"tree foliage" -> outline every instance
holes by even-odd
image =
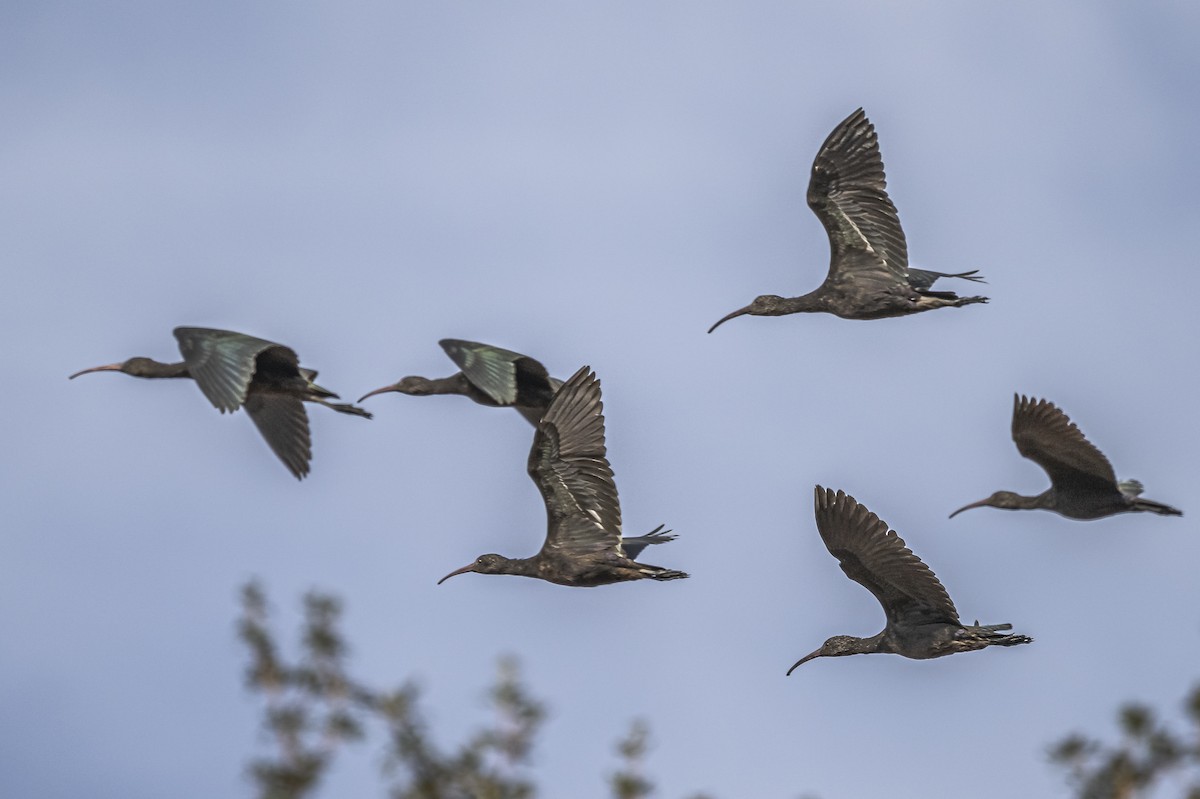
[[[495,719],[448,753],[436,745],[422,713],[420,690],[410,681],[390,690],[378,690],[356,680],[347,672],[347,646],[339,630],[341,603],[333,596],[313,591],[304,597],[304,619],[298,656],[293,663],[282,657],[269,625],[267,599],[260,585],[252,582],[243,587],[239,635],[250,655],[245,674],[247,688],[264,699],[263,726],[271,751],[252,760],[247,769],[261,799],[307,799],[314,796],[341,746],[364,740],[375,729],[385,741],[382,786],[390,799],[535,799],[538,793],[528,769],[536,737],[546,714],[545,707],[526,690],[514,659],[501,659],[497,680],[488,695]],[[1050,761],[1064,769],[1077,799],[1148,799],[1156,788],[1167,788],[1172,796],[1200,799],[1200,684],[1184,701],[1187,730],[1172,730],[1147,706],[1129,702],[1116,714],[1121,740],[1111,745],[1079,733],[1068,735],[1049,748]],[[650,748],[649,726],[637,719],[616,746],[619,765],[608,777],[612,799],[649,799],[655,784],[645,775],[644,762]],[[698,793],[689,799],[712,799]]]
[[[294,663],[283,658],[270,629],[267,600],[263,589],[253,581],[242,588],[238,632],[250,655],[244,679],[249,690],[263,697],[263,727],[271,751],[252,760],[247,769],[261,799],[307,799],[314,796],[340,747],[366,738],[376,729],[386,741],[382,781],[391,799],[534,799],[538,792],[527,770],[537,733],[546,714],[544,706],[527,692],[514,659],[502,659],[497,680],[488,695],[495,719],[453,750],[445,753],[436,745],[422,714],[420,690],[409,681],[391,690],[377,690],[354,679],[347,671],[347,647],[338,628],[342,604],[330,595],[312,592],[304,597],[304,620],[298,656]],[[649,747],[649,729],[643,721],[634,721],[628,734],[617,745],[619,765],[609,778],[613,799],[648,799],[654,786],[643,774],[643,762]]]
[[[1171,795],[1200,799],[1200,684],[1191,691],[1184,704],[1189,729],[1183,731],[1173,730],[1159,720],[1151,708],[1137,703],[1124,704],[1118,711],[1117,719],[1122,738],[1115,746],[1077,733],[1066,736],[1049,749],[1050,760],[1065,769],[1078,799],[1140,799],[1151,796],[1157,786],[1171,786]]]

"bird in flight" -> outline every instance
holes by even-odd
[[[883,606],[887,620],[884,630],[869,638],[841,635],[829,638],[820,648],[797,661],[788,671],[788,675],[800,665],[818,657],[874,653],[892,653],[915,659],[925,659],[981,649],[992,645],[1009,646],[1030,643],[1032,639],[1024,635],[1004,633],[1013,625],[963,625],[946,590],[929,567],[908,548],[903,540],[873,513],[843,492],[819,486],[815,487],[815,512],[817,528],[826,546],[848,577],[868,589]]]
[[[671,580],[689,577],[683,572],[638,562],[633,559],[646,546],[674,539],[659,527],[644,536],[622,538],[621,515],[613,473],[606,456],[605,429],[600,383],[589,367],[582,367],[561,387],[538,424],[527,465],[528,472],[542,494],[548,517],[546,539],[540,551],[532,557],[515,559],[488,553],[443,577],[438,584],[456,575],[471,572],[486,574],[509,574],[536,578],[562,585],[589,587],[637,579]]]
[[[804,296],[786,298],[775,295],[760,295],[752,303],[725,316],[708,329],[710,333],[726,321],[742,315],[777,316],[803,312],[826,312],[848,319],[875,319],[907,315],[945,307],[955,307],[988,302],[986,296],[961,297],[951,291],[932,291],[935,280],[946,277],[983,281],[976,271],[946,273],[909,268],[905,236],[896,209],[886,191],[886,180],[875,129],[861,107],[839,124],[827,138],[814,159],[806,200],[827,232],[831,250],[829,271],[822,285]]]
[[[549,376],[545,367],[538,361],[525,355],[490,345],[458,339],[442,339],[439,344],[462,371],[448,377],[431,379],[419,376],[406,376],[395,383],[372,391],[360,398],[359,402],[377,394],[395,392],[417,396],[444,394],[463,395],[482,405],[493,407],[514,407],[535,427],[563,381]]]
[[[289,347],[233,331],[192,327],[178,327],[173,331],[184,359],[180,362],[164,363],[143,357],[134,357],[122,362],[90,368],[71,375],[71,379],[87,373],[113,371],[144,378],[193,378],[209,401],[223,413],[244,408],[270,447],[294,476],[301,479],[310,472],[311,438],[304,402],[313,402],[337,411],[370,419],[370,413],[353,405],[332,402],[338,395],[313,383],[318,372],[300,366],[296,352]]]
[[[1051,487],[1036,496],[1024,496],[1008,491],[998,491],[986,499],[969,504],[953,512],[951,518],[968,509],[987,506],[1005,509],[1047,509],[1076,520],[1090,520],[1126,512],[1148,512],[1164,515],[1182,516],[1182,511],[1168,505],[1140,497],[1144,487],[1136,480],[1118,481],[1111,463],[1083,434],[1064,412],[1047,400],[1014,395],[1012,437],[1020,453],[1043,468],[1051,479]]]

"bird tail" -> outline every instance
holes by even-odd
[[[989,632],[1012,630],[1012,625],[1008,623],[993,625],[980,625],[976,619],[975,624],[966,629],[971,629]]]
[[[915,289],[922,291],[930,289],[937,280],[943,278],[959,278],[977,282],[986,282],[982,276],[977,274],[978,269],[960,273],[945,273],[929,270],[923,270],[910,267],[907,271],[907,278],[910,285]]]
[[[1124,494],[1129,497],[1136,497],[1143,493],[1144,487],[1140,481],[1133,479],[1118,482],[1118,489]]]
[[[665,525],[660,525],[646,534],[634,537],[622,537],[621,542],[622,548],[626,557],[635,560],[642,551],[649,545],[661,544],[674,540],[677,536],[672,534],[672,530],[664,530]]]
[[[949,277],[965,279],[975,282],[980,282],[987,283],[983,276],[978,274],[978,269],[960,273],[938,273],[938,277]]]
[[[1141,511],[1150,512],[1161,515],[1180,516],[1184,515],[1182,511],[1171,506],[1151,500],[1145,499],[1139,497],[1134,499],[1132,506],[1135,511]]]

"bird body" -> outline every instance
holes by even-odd
[[[1005,633],[1012,625],[963,625],[946,590],[934,574],[883,521],[847,494],[818,486],[815,490],[815,511],[817,527],[824,543],[848,577],[866,587],[883,606],[888,623],[882,632],[867,638],[840,635],[829,638],[821,647],[798,661],[788,670],[788,675],[800,665],[817,657],[877,653],[892,653],[915,659],[926,659],[985,648],[993,645],[1010,646],[1032,642],[1028,636]]]
[[[488,553],[443,577],[438,584],[461,573],[504,574],[532,577],[567,586],[588,587],[639,579],[671,580],[687,577],[686,573],[633,560],[644,547],[673,539],[660,527],[643,536],[622,539],[620,510],[613,473],[606,456],[604,419],[599,381],[587,366],[582,368],[561,387],[539,422],[527,464],[528,471],[542,495],[547,511],[547,535],[542,549],[533,557],[516,559]]]
[[[821,654],[808,657],[876,653],[896,654],[912,659],[931,659],[961,652],[972,651],[992,645],[1012,645],[1029,642],[1026,636],[1001,634],[1011,628],[1011,624],[991,625],[963,625],[958,622],[937,621],[907,626],[900,635],[890,627],[872,637],[833,636],[818,650]]]
[[[1182,511],[1165,504],[1141,498],[1143,485],[1135,480],[1118,482],[1112,464],[1082,433],[1066,414],[1047,400],[1014,395],[1012,437],[1022,455],[1040,465],[1051,479],[1051,487],[1036,496],[1024,496],[1008,491],[998,491],[985,499],[962,507],[952,513],[950,518],[968,509],[987,506],[1005,509],[1041,509],[1053,511],[1074,520],[1090,520],[1127,512],[1150,512],[1162,515],[1182,515]]]
[[[525,355],[490,345],[457,339],[444,339],[438,342],[462,371],[448,377],[431,379],[418,376],[406,376],[396,383],[368,392],[359,401],[380,393],[395,392],[418,396],[453,394],[465,396],[479,404],[491,407],[515,407],[531,424],[536,425],[562,382],[550,376],[542,363]]]
[[[860,107],[835,128],[823,144],[814,161],[807,196],[808,204],[826,229],[831,250],[829,271],[823,283],[814,291],[800,297],[786,298],[775,295],[761,295],[749,305],[727,315],[709,329],[710,333],[727,320],[746,314],[774,316],[803,312],[826,312],[848,319],[870,320],[918,313],[943,307],[953,307],[988,302],[985,296],[960,297],[952,292],[930,290],[938,278],[950,277],[982,281],[976,270],[956,274],[909,268],[906,240],[895,207],[886,191],[886,180],[875,130]]]
[[[439,584],[449,577],[469,571],[484,574],[502,574],[530,577],[569,587],[595,587],[621,582],[648,578],[662,580],[676,579],[689,576],[684,573],[660,567],[636,563],[627,557],[605,551],[581,557],[561,554],[557,552],[543,553],[527,558],[508,558],[494,554],[481,556],[468,567],[453,572],[440,580]]]
[[[298,480],[309,474],[311,458],[311,438],[304,402],[315,402],[342,413],[371,418],[371,413],[352,405],[328,402],[339,396],[315,383],[316,371],[299,366],[298,356],[291,348],[237,332],[207,328],[179,327],[173,331],[184,359],[180,362],[162,363],[149,358],[135,357],[122,362],[86,369],[71,375],[71,379],[83,374],[102,371],[115,371],[143,378],[192,378],[211,403],[223,413],[244,408],[271,448]]]

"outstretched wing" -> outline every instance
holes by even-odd
[[[272,392],[253,392],[246,398],[244,408],[272,450],[298,479],[303,479],[310,471],[311,451],[311,440],[307,415],[302,401],[296,397]]]
[[[1111,463],[1053,403],[1014,394],[1014,409],[1012,425],[1012,436],[1020,453],[1038,464],[1046,471],[1056,488],[1075,487],[1092,490],[1118,491],[1115,473]]]
[[[528,463],[528,471],[540,490],[547,508],[548,530],[543,550],[557,550],[577,554],[607,550],[620,551],[621,515],[613,474],[606,456],[604,420],[599,381],[586,365],[575,373],[560,389],[538,425]]]
[[[232,412],[241,406],[246,399],[248,388],[256,369],[256,361],[260,354],[267,353],[272,362],[298,370],[299,366],[297,354],[288,347],[236,332],[206,328],[178,327],[173,331],[190,374],[213,405],[223,412]]]
[[[518,393],[518,372],[525,376],[549,382],[550,378],[544,366],[533,358],[508,350],[481,343],[454,339],[443,339],[439,343],[471,383],[500,405],[511,405],[516,402]]]
[[[841,271],[869,271],[883,268],[900,280],[904,280],[908,265],[906,241],[895,207],[887,193],[885,174],[874,127],[860,107],[830,133],[814,160],[807,196],[808,203],[826,230],[831,246],[830,279]]]
[[[817,486],[815,490],[815,513],[817,527],[829,551],[836,557],[847,576],[867,588],[881,603],[890,622],[908,624],[946,623],[959,624],[958,614],[946,590],[927,565],[907,548],[904,541],[873,513],[843,492]]]

